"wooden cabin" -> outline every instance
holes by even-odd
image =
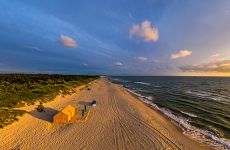
[[[63,109],[55,115],[53,117],[53,123],[59,124],[63,124],[70,123],[71,119],[74,117],[76,112],[75,111],[75,107],[74,107],[70,105],[69,105]]]

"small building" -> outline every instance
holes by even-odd
[[[75,111],[75,107],[74,107],[70,105],[69,105],[55,115],[53,117],[53,123],[59,124],[63,124],[70,123],[70,122],[73,118],[74,117],[76,112]]]

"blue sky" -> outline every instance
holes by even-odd
[[[0,72],[22,72],[45,73],[82,74],[130,75],[230,75],[230,0],[132,0],[115,0],[104,0],[98,1],[80,0],[70,0],[66,1],[60,0],[0,0]]]

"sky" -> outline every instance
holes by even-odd
[[[98,1],[82,0],[0,0],[0,73],[43,73],[103,75],[123,75],[172,76],[230,76],[230,0],[118,0],[102,0]]]

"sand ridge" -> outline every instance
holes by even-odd
[[[120,86],[109,82],[106,78],[101,78],[93,82],[89,87],[91,90],[84,89],[69,97],[63,98],[59,98],[45,105],[47,111],[40,114],[31,108],[29,113],[19,119],[20,121],[0,130],[0,149],[35,149],[64,149],[68,150],[75,149],[102,149],[106,150],[119,149],[117,150],[129,149],[133,150],[138,149],[186,149],[190,150],[209,149],[208,147],[203,146],[187,137],[172,123],[158,112],[147,106]],[[97,99],[97,106],[90,108],[91,112],[86,122],[79,122],[63,126],[55,125],[51,123],[52,115],[62,108],[70,104],[79,109],[83,107],[78,103],[81,101],[89,102],[93,99]]]

